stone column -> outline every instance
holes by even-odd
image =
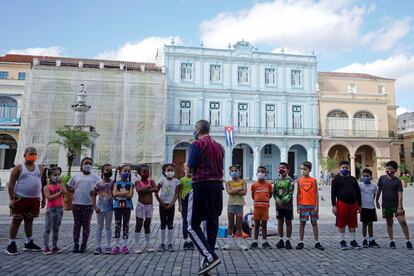
[[[224,163],[224,169],[223,171],[224,175],[224,179],[228,179],[229,177],[229,168],[232,164],[232,153],[233,147],[231,146],[226,146],[225,150]]]
[[[281,162],[286,162],[287,164],[288,160],[288,153],[289,147],[288,149],[288,144],[287,140],[283,140],[283,144],[281,150],[280,149],[281,154],[280,159]]]
[[[172,139],[172,137],[168,136],[167,136],[166,140],[165,157],[167,163],[172,163],[173,161],[173,153],[174,147]]]
[[[255,173],[260,163],[260,147],[259,145],[255,145],[253,149],[253,156],[254,160],[253,165],[253,174],[252,178],[253,180],[257,180],[257,177]]]
[[[350,161],[351,171],[351,175],[355,177],[356,172],[355,165],[356,165],[355,162],[355,156],[350,156]]]

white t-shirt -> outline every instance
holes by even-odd
[[[172,202],[174,198],[175,194],[176,187],[179,186],[179,180],[176,178],[169,180],[167,178],[163,178],[159,181],[160,189],[160,198],[164,203],[168,204]]]
[[[92,173],[88,175],[84,175],[83,173],[74,176],[69,180],[68,185],[68,186],[74,190],[74,194],[72,204],[81,205],[93,205],[92,200],[91,192],[94,191],[95,183],[100,180],[98,176]]]
[[[375,204],[374,200],[376,195],[377,189],[377,187],[372,181],[371,184],[366,184],[361,182],[360,184],[361,196],[361,208],[368,209],[375,209]]]

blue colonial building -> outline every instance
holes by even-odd
[[[157,53],[157,64],[164,64],[167,75],[167,107],[166,162],[175,162],[178,166],[178,175],[183,175],[183,165],[188,155],[188,149],[192,141],[192,135],[196,121],[200,119],[210,120],[212,127],[212,134],[225,150],[225,164],[226,174],[231,163],[241,165],[244,179],[254,179],[256,168],[260,165],[266,166],[269,172],[268,179],[277,177],[278,162],[288,162],[291,175],[299,174],[299,164],[307,159],[314,164],[313,176],[319,176],[319,142],[320,138],[318,118],[317,77],[317,64],[315,55],[298,55],[279,53],[260,52],[248,42],[241,41],[226,49],[211,49],[202,47],[190,47],[167,45]],[[225,138],[225,126],[233,126],[235,145],[227,146]]]

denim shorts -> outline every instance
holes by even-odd
[[[240,215],[244,214],[243,213],[243,205],[228,205],[228,213],[232,213]]]

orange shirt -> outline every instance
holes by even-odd
[[[251,187],[252,194],[254,202],[254,207],[269,208],[270,206],[269,202],[272,194],[272,186],[269,182],[265,181],[261,183],[257,181]]]
[[[315,178],[309,177],[305,177],[301,176],[298,181],[298,192],[299,196],[298,203],[300,205],[317,205],[317,183]]]

